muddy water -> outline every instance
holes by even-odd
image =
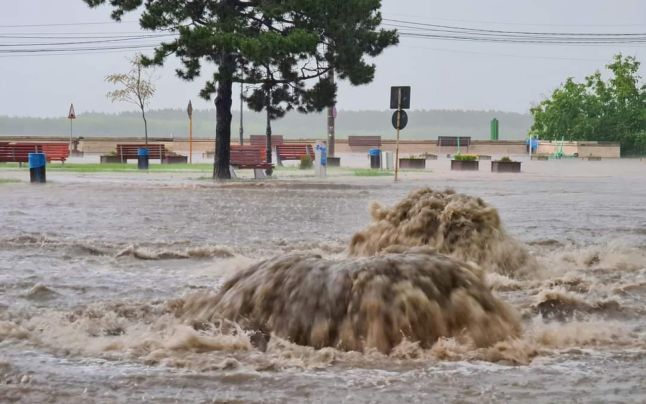
[[[393,185],[389,179],[335,178],[314,187],[308,179],[252,185],[216,186],[189,176],[168,180],[159,175],[142,179],[132,174],[107,178],[60,174],[44,187],[15,184],[0,184],[0,400],[89,402],[143,401],[265,401],[364,402],[385,401],[556,401],[643,402],[646,398],[646,217],[646,180],[639,162],[607,163],[564,162],[560,167],[534,168],[521,176],[429,174]],[[520,334],[479,346],[458,335],[442,336],[429,347],[403,337],[387,354],[369,346],[357,350],[328,347],[317,349],[289,342],[290,335],[275,335],[260,344],[255,335],[236,322],[182,316],[185,303],[215,297],[227,279],[264,260],[292,256],[316,256],[333,267],[347,265],[348,259],[350,240],[374,221],[368,208],[373,201],[392,208],[412,191],[428,186],[476,196],[497,209],[504,231],[536,261],[536,271],[520,276],[503,271],[485,271],[483,278],[495,297],[519,315]]]

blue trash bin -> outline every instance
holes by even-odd
[[[35,183],[46,183],[46,155],[43,153],[28,153],[28,159],[30,174],[30,182]]]
[[[373,148],[368,151],[368,152],[370,159],[370,165],[371,169],[380,169],[381,167],[381,150],[377,148]]]
[[[138,169],[142,169],[147,170],[149,165],[149,152],[148,148],[138,148],[137,154],[138,158]]]

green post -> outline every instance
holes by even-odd
[[[490,140],[495,141],[499,140],[499,121],[495,118],[491,120],[490,129]]]

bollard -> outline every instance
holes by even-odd
[[[147,148],[138,148],[138,153],[137,151],[138,159],[138,169],[145,170],[147,170],[149,166],[149,152]]]
[[[46,183],[46,155],[43,153],[28,153],[28,158],[30,174],[30,183]]]
[[[315,172],[317,177],[326,177],[327,173],[327,145],[320,141],[315,145]]]

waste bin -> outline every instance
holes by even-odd
[[[140,169],[147,170],[149,165],[149,150],[146,148],[138,148],[137,157],[138,155],[138,169]]]
[[[28,158],[30,174],[30,182],[35,183],[46,183],[46,155],[43,153],[28,153]]]
[[[371,169],[380,169],[381,167],[381,150],[377,148],[373,148],[368,151],[368,152],[370,159],[370,165]]]

